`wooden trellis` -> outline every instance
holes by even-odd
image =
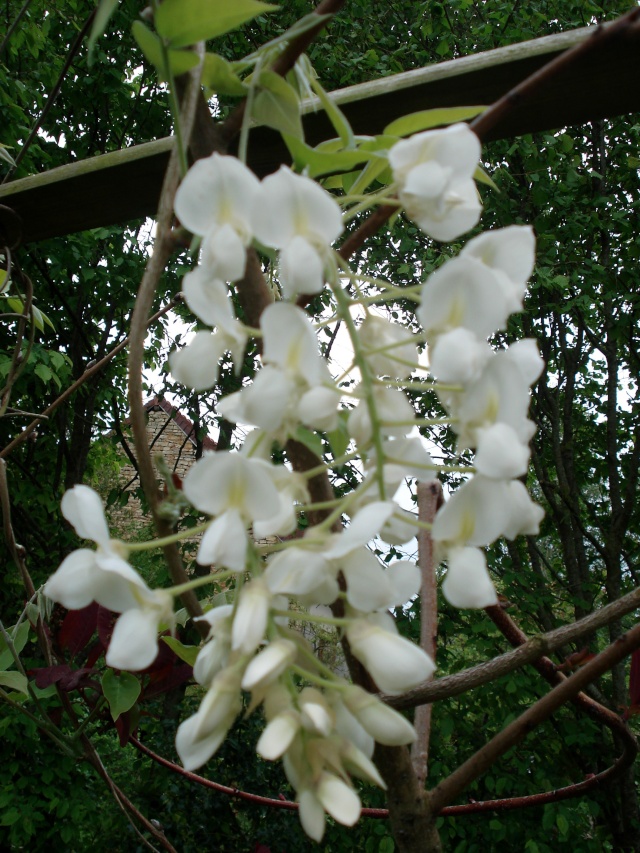
[[[22,242],[32,242],[97,227],[123,223],[156,213],[162,178],[174,140],[169,137],[56,168],[47,172],[0,185],[0,203],[14,210],[23,221]],[[597,28],[587,27],[432,65],[333,92],[332,99],[341,106],[357,134],[376,134],[396,118],[415,111],[439,107],[490,104],[562,52],[587,40]],[[508,138],[532,132],[545,131],[640,110],[640,29],[636,26],[574,63],[547,86],[540,87],[528,101],[515,107],[487,138]],[[262,126],[252,130],[248,162],[258,175],[268,174],[290,158],[278,134]],[[314,145],[334,134],[325,115],[312,104],[306,104],[303,119],[307,141]]]

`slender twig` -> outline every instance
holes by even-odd
[[[550,84],[558,86],[558,79],[563,72],[577,61],[617,39],[627,31],[640,19],[640,8],[636,7],[627,14],[605,26],[599,24],[589,38],[559,56],[528,77],[508,92],[471,123],[471,127],[482,142],[515,108],[520,106],[541,89]]]
[[[26,0],[9,27],[5,36],[0,45],[0,55],[1,57],[12,36],[20,21],[27,10],[32,0]]]
[[[384,696],[384,702],[398,709],[409,709],[419,704],[456,696],[496,679],[537,660],[543,655],[551,653],[557,649],[599,629],[640,607],[640,587],[580,620],[553,630],[545,634],[532,637],[523,645],[512,651],[455,674],[424,683],[399,696]]]
[[[0,459],[4,459],[37,428],[41,420],[45,419],[89,379],[104,368],[106,364],[125,348],[129,343],[131,337],[126,337],[100,360],[85,370],[81,377],[66,389],[41,413],[27,426],[4,448],[0,452]],[[152,325],[180,302],[182,298],[178,295],[152,316],[147,323],[147,328]]]
[[[171,534],[171,525],[159,516],[157,511],[159,500],[153,463],[148,442],[143,394],[142,367],[144,359],[145,332],[157,285],[174,248],[171,230],[173,215],[173,203],[180,176],[178,151],[174,147],[165,176],[159,203],[156,241],[140,285],[131,321],[129,357],[129,392],[130,420],[139,470],[141,484],[152,511],[158,536],[162,538]],[[181,123],[184,141],[190,139],[198,105],[201,98],[200,85],[201,63],[190,73],[183,93],[181,114],[174,119]],[[186,584],[188,579],[176,544],[167,544],[163,550],[173,582],[177,585]],[[191,589],[182,594],[182,601],[192,617],[202,616],[202,610],[197,597]],[[203,637],[208,633],[208,626],[196,621],[197,628]]]
[[[2,183],[6,183],[26,154],[28,149],[35,138],[44,120],[53,106],[61,89],[68,71],[83,41],[93,22],[96,12],[95,8],[85,22],[72,45],[56,83],[49,94],[45,105],[33,126],[25,142],[14,160],[14,164],[3,178]]]
[[[536,702],[515,720],[495,736],[482,748],[438,785],[431,793],[431,806],[436,813],[458,796],[470,784],[494,764],[497,759],[522,740],[564,704],[572,699],[586,686],[611,669],[640,645],[640,625],[619,638],[604,651]]]
[[[347,0],[323,0],[311,13],[322,17],[318,24],[302,33],[294,39],[290,43],[275,61],[271,70],[283,77],[293,68],[297,60],[306,50],[315,38],[328,24],[328,19],[324,16],[337,14],[344,5]],[[239,133],[243,125],[244,117],[247,106],[246,98],[233,111],[222,125],[220,129],[222,142],[226,148]]]
[[[418,562],[421,573],[420,608],[421,618],[420,647],[435,661],[437,642],[437,582],[433,540],[429,529],[422,527],[418,534]],[[427,776],[432,704],[421,704],[415,709],[414,722],[416,737],[411,750],[412,761],[419,784],[423,786]],[[426,483],[418,483],[417,489],[419,522],[431,526],[438,510],[444,503],[442,487],[439,481],[434,480]]]

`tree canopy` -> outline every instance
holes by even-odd
[[[526,487],[546,512],[540,535],[497,541],[486,554],[501,605],[481,610],[457,610],[440,595],[436,661],[440,677],[461,672],[523,643],[508,616],[529,636],[544,635],[617,601],[637,589],[639,436],[638,407],[639,301],[637,295],[640,123],[632,115],[484,145],[481,164],[495,186],[481,185],[484,229],[532,224],[537,238],[537,262],[523,311],[491,339],[500,348],[524,337],[536,339],[547,367],[532,391],[531,418],[537,423]],[[0,835],[8,849],[53,845],[54,849],[142,850],[126,818],[125,798],[180,850],[308,849],[309,842],[288,810],[208,789],[149,759],[143,748],[173,761],[176,724],[199,705],[188,664],[168,645],[142,677],[108,669],[103,656],[113,625],[96,605],[76,617],[56,604],[45,622],[29,611],[34,626],[19,652],[35,686],[35,698],[4,703]],[[4,628],[14,624],[31,593],[24,585],[24,562],[38,589],[79,542],[59,511],[64,490],[85,482],[100,490],[120,464],[119,442],[129,451],[126,338],[154,237],[151,223],[138,221],[4,250],[4,268],[12,265],[18,288],[4,294],[0,371],[5,383],[0,421],[3,464],[4,568],[0,607]],[[168,135],[174,126],[166,86],[140,51],[131,29],[143,9],[132,0],[116,3],[108,25],[88,56],[93,3],[65,0],[53,10],[39,0],[24,4],[9,0],[3,11],[7,35],[0,47],[1,142],[18,165],[0,164],[12,179]],[[468,852],[508,846],[529,851],[638,850],[640,819],[634,766],[578,796],[512,808],[473,809],[478,802],[532,796],[586,781],[609,768],[629,746],[626,727],[637,732],[640,680],[637,653],[613,667],[469,785],[455,803],[462,808],[436,818],[443,848]],[[308,47],[309,59],[326,90],[617,17],[628,11],[628,3],[510,0],[371,3],[351,0]],[[550,657],[467,691],[449,694],[433,705],[427,788],[432,789],[549,690],[547,684],[579,670],[634,624],[629,610],[553,648]],[[167,357],[185,338],[194,317],[177,296],[190,262],[184,233],[159,280],[150,314],[172,308],[150,324],[145,344],[146,392],[172,395],[203,435],[214,430],[220,450],[240,445],[241,432],[216,407],[258,370],[258,347],[248,346],[239,376],[227,355],[213,390],[188,391],[168,374]],[[444,244],[433,241],[402,213],[392,225],[377,232],[350,261],[374,279],[418,286],[481,229]],[[262,721],[256,714],[238,720],[222,748],[200,773],[210,781],[270,798],[294,796],[280,767],[254,757]],[[298,0],[272,14],[262,15],[210,42],[217,54],[231,64],[276,37],[314,7]],[[384,819],[366,816],[352,831],[330,821],[323,843],[330,850],[392,851],[406,849]],[[433,458],[466,467],[472,461],[468,451],[456,456],[454,435],[438,424],[419,430],[434,443]],[[420,421],[442,419],[443,408],[435,393],[409,388],[407,394]],[[148,582],[168,582],[167,564],[157,551],[142,552],[135,565]],[[422,609],[418,600],[394,610],[401,633],[419,641]],[[415,303],[400,295],[385,315],[416,331]],[[338,496],[350,490],[360,474],[359,466],[346,460],[331,479]],[[209,105],[219,122],[232,115],[239,98],[225,89]],[[329,190],[348,191],[359,173],[340,169],[324,183]],[[384,808],[384,794],[367,786],[360,791],[365,807]],[[192,621],[179,631],[184,646],[200,642]],[[377,549],[386,564],[405,556],[399,546]],[[16,442],[22,426],[44,413],[27,440]],[[323,293],[308,301],[315,315],[329,309]],[[461,473],[449,470],[443,477],[447,490],[460,483]],[[29,324],[19,317],[30,298],[37,309]],[[37,645],[38,632],[47,633],[51,658]],[[56,742],[58,724],[74,735],[70,741]],[[123,694],[123,713],[114,712],[114,694]],[[140,830],[157,846],[158,839],[144,823]],[[122,352],[104,363],[105,356],[122,343]],[[364,219],[366,211],[349,226],[352,234]],[[325,352],[336,338],[326,329]],[[74,381],[78,390],[60,399]]]

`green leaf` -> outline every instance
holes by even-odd
[[[0,294],[4,292],[5,286],[8,287],[9,282],[7,280],[8,274],[7,270],[0,269]]]
[[[487,106],[471,106],[467,107],[461,107],[439,108],[421,111],[404,116],[392,122],[384,129],[383,133],[403,137],[425,130],[462,121],[473,118],[485,110]]]
[[[88,64],[90,68],[93,63],[93,54],[96,42],[104,33],[110,19],[118,5],[119,0],[100,0],[95,16],[87,44],[88,48]]]
[[[53,375],[51,368],[41,363],[36,366],[34,372],[43,382],[47,383],[52,379]]]
[[[2,671],[0,674],[0,685],[24,694],[28,696],[28,680],[22,673],[14,671]]]
[[[10,166],[15,166],[15,161],[8,152],[6,146],[0,143],[0,160],[5,160]]]
[[[132,34],[147,60],[157,69],[160,79],[166,81],[169,76],[165,63],[160,39],[153,33],[140,21],[135,21],[132,26]],[[188,71],[197,65],[199,61],[198,55],[191,51],[168,50],[171,74],[178,76]]]
[[[194,665],[200,649],[198,646],[189,645],[185,645],[175,638],[170,636],[163,636],[162,639],[177,656],[192,667]]]
[[[559,830],[562,836],[566,836],[569,831],[569,823],[567,819],[564,814],[558,814],[556,819],[556,823]]]
[[[257,16],[275,10],[277,6],[255,0],[193,0],[165,0],[157,7],[155,15],[155,25],[158,33],[174,47],[183,47],[220,36],[238,27]]]
[[[475,171],[473,177],[477,182],[488,186],[496,192],[500,192],[499,188],[492,179],[482,168],[478,166]]]
[[[248,90],[248,86],[244,84],[234,71],[232,65],[226,60],[217,54],[207,53],[204,58],[201,80],[203,86],[212,92],[220,95],[237,96],[244,96]]]
[[[343,143],[345,148],[352,149],[355,144],[354,135],[351,126],[346,117],[337,105],[333,102],[331,98],[316,79],[312,79],[311,84],[314,91],[318,97],[324,110]]]
[[[296,169],[300,171],[307,168],[307,174],[312,178],[336,172],[349,171],[354,167],[369,160],[377,155],[370,152],[358,150],[345,150],[334,152],[324,152],[306,145],[303,141],[283,132],[283,138],[291,155]]]
[[[260,76],[259,82],[260,88],[254,99],[252,116],[256,122],[273,128],[283,133],[302,138],[303,134],[298,96],[292,86],[275,72],[265,71]]]
[[[115,722],[119,716],[132,708],[141,692],[140,682],[135,676],[127,672],[122,672],[118,675],[112,670],[107,670],[101,680],[103,693],[109,705],[112,718]]]
[[[15,633],[12,628],[7,632],[10,634],[16,653],[20,654],[24,648],[28,640],[30,625],[28,621],[22,621]],[[0,635],[0,670],[4,670],[9,668],[15,663],[13,655],[2,635]]]
[[[322,440],[318,434],[307,429],[305,427],[299,426],[296,430],[294,435],[295,439],[307,447],[312,452],[321,459],[323,450],[322,445]]]
[[[348,432],[345,419],[340,417],[337,429],[327,432],[327,437],[333,454],[335,458],[339,458],[345,454],[349,445],[351,438]]]
[[[627,163],[629,167],[634,168],[640,168],[640,158],[633,156],[629,156],[627,159]]]

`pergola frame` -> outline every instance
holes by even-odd
[[[22,242],[27,243],[99,227],[120,224],[156,214],[162,180],[174,142],[173,136],[87,159],[0,185],[0,204],[12,209],[22,220]],[[412,112],[439,107],[490,104],[566,50],[586,42],[600,27],[586,27],[436,64],[335,91],[330,97],[343,109],[356,134],[375,135],[394,119]],[[550,85],[540,86],[524,104],[516,105],[484,139],[507,138],[584,123],[640,110],[640,86],[624,83],[640,79],[640,29],[630,28],[569,66]],[[257,127],[251,131],[248,163],[260,177],[291,160],[278,133],[265,127]],[[313,146],[335,134],[326,116],[315,102],[303,104],[303,123],[307,142]]]

